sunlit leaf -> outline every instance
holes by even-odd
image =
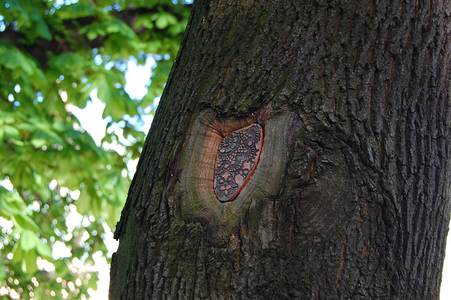
[[[36,249],[39,254],[40,255],[46,258],[51,258],[52,256],[52,251],[49,245],[42,242],[43,241],[38,241],[36,245]]]
[[[5,267],[4,263],[0,260],[0,281],[3,281],[6,277],[7,273],[6,275]]]
[[[29,230],[25,230],[21,231],[20,243],[21,247],[24,251],[28,251],[36,247],[38,242],[38,239],[34,232],[33,232]]]
[[[19,225],[22,229],[37,232],[39,232],[39,228],[35,222],[29,217],[25,215],[16,215],[15,214],[14,219],[17,225]]]
[[[30,277],[35,273],[37,269],[37,265],[36,260],[37,259],[35,251],[29,251],[25,253],[24,258],[25,266],[25,270],[24,270],[28,275]]]

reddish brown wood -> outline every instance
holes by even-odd
[[[263,129],[261,125],[254,123],[244,128],[234,131],[229,135],[223,138],[218,148],[215,166],[214,179],[214,191],[217,198],[220,202],[226,202],[233,201],[239,194],[251,178],[258,164],[263,144]]]

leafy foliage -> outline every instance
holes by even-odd
[[[0,146],[0,289],[23,299],[31,298],[42,299],[51,296],[62,298],[82,298],[88,296],[88,288],[95,288],[97,280],[95,271],[77,270],[77,265],[88,266],[93,263],[93,253],[100,253],[107,258],[108,252],[103,240],[107,231],[115,225],[125,200],[130,178],[128,164],[137,158],[143,145],[142,118],[153,113],[154,102],[161,94],[186,24],[190,5],[181,1],[159,0],[152,1],[136,0],[43,0],[39,1],[17,0],[2,0],[0,6]],[[76,108],[83,109],[96,93],[105,106],[103,117],[109,122],[103,140],[97,143],[84,128],[73,112]],[[143,64],[150,56],[156,61],[148,87],[148,94],[141,99],[135,99],[127,93],[125,75],[130,57]],[[70,250],[70,255],[55,254],[56,244]],[[68,219],[76,216],[81,220],[73,227]]]

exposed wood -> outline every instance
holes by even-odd
[[[214,182],[213,189],[219,202],[227,202],[234,201],[252,178],[260,161],[260,155],[263,150],[264,138],[264,132],[262,124],[254,123],[243,128],[237,130],[228,135],[223,137],[218,149],[214,169]]]

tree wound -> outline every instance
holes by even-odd
[[[224,137],[219,146],[216,159],[214,174],[214,191],[217,198],[220,202],[229,202],[235,199],[251,178],[258,164],[263,144],[263,129],[261,125],[255,123],[243,128],[232,132],[228,136]]]
[[[299,128],[295,114],[283,108],[275,111],[269,106],[265,106],[245,117],[237,118],[220,119],[214,111],[206,110],[200,113],[193,122],[177,163],[177,168],[180,172],[179,178],[174,189],[174,208],[185,220],[195,220],[218,225],[225,230],[231,229],[248,210],[251,203],[258,205],[260,199],[266,199],[279,193],[281,184],[287,165],[289,149],[295,135]],[[224,178],[232,180],[228,185]]]

